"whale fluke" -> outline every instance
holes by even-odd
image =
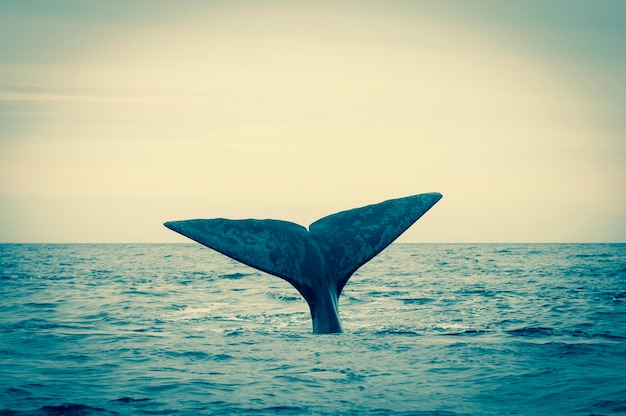
[[[306,228],[297,224],[285,221],[268,219],[262,220],[253,219],[235,220],[221,218],[174,221],[163,223],[166,227],[225,255],[252,267],[284,279],[293,285],[308,303],[311,312],[314,334],[342,332],[338,311],[338,298],[347,281],[358,268],[370,260],[395,240],[436,203],[443,196],[438,193],[426,193],[396,199],[336,213],[319,219]]]

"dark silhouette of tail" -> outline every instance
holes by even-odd
[[[338,314],[338,299],[344,286],[356,270],[375,256],[395,240],[436,203],[443,196],[438,193],[427,193],[387,201],[336,213],[317,220],[309,226],[309,230],[294,223],[277,220],[258,220],[254,219],[234,220],[220,218],[212,219],[197,219],[166,222],[165,226],[191,239],[245,264],[284,279],[293,285],[306,300],[311,311],[314,333],[342,332]]]

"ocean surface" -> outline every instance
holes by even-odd
[[[339,299],[344,334],[312,335],[308,305],[288,283],[236,262],[198,244],[8,245],[0,245],[0,415],[226,415],[230,414],[481,415],[604,415],[626,413],[626,244],[394,244],[355,273]]]

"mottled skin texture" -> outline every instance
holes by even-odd
[[[392,200],[336,213],[320,219],[310,225],[308,229],[290,222],[268,219],[264,220],[248,219],[242,220],[218,219],[200,219],[166,222],[165,226],[204,245],[245,264],[284,279],[293,285],[306,300],[311,312],[314,333],[322,334],[342,332],[338,309],[338,299],[344,286],[355,271],[385,248],[414,223],[442,197],[440,193],[427,193]]]

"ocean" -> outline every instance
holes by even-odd
[[[626,413],[626,244],[395,244],[358,270],[345,287],[339,303],[344,334],[312,335],[309,307],[295,289],[281,279],[264,274],[197,244],[150,244],[0,245],[0,415],[228,415],[233,414],[338,415],[605,415]]]

